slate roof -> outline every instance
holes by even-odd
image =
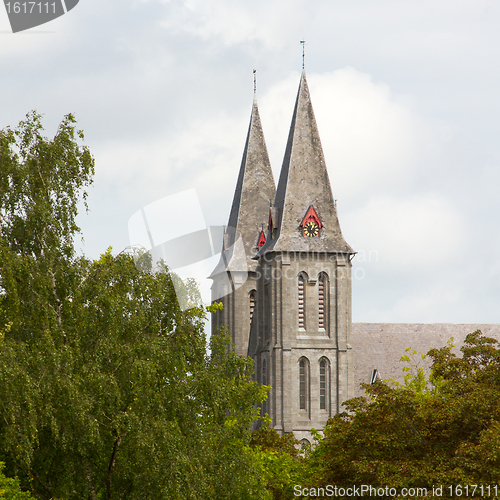
[[[343,238],[337,215],[317,126],[313,110],[305,73],[303,72],[301,78],[284,158],[273,207],[277,209],[276,214],[278,220],[274,223],[277,228],[273,239],[269,238],[258,254],[259,256],[272,251],[294,251],[345,253],[351,254],[355,253]],[[303,236],[300,224],[312,204],[323,224],[318,237],[307,238]]]
[[[254,99],[248,132],[233,201],[228,223],[226,241],[225,239],[227,265],[221,260],[211,276],[224,272],[228,266],[233,270],[252,271],[256,269],[257,263],[251,259],[257,252],[257,244],[262,229],[266,230],[268,222],[270,205],[275,195],[275,185],[261,123],[256,99]],[[232,246],[240,235],[243,245]],[[244,269],[246,260],[247,269]],[[241,254],[244,247],[244,255]]]
[[[354,390],[354,396],[364,395],[364,391],[360,387],[360,383],[369,383],[373,370],[377,369],[381,379],[393,379],[402,383],[404,378],[403,367],[408,365],[400,361],[401,356],[406,355],[405,349],[409,347],[418,351],[415,361],[429,374],[431,361],[429,357],[421,361],[420,354],[425,354],[433,347],[438,349],[445,346],[450,338],[454,338],[453,343],[456,347],[452,351],[459,356],[466,335],[480,329],[485,336],[494,338],[500,341],[500,324],[447,324],[443,323],[429,324],[383,323],[352,323],[351,345],[353,352],[355,385]]]

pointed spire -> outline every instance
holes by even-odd
[[[293,251],[354,253],[352,249],[345,241],[341,232],[317,126],[312,106],[308,85],[303,70],[300,83],[281,172],[274,202],[278,220],[276,234],[261,250],[260,255],[269,251]],[[312,206],[321,223],[317,232],[314,227],[307,230],[302,226]]]
[[[241,236],[246,256],[248,271],[254,270],[257,264],[252,258],[257,252],[262,229],[267,223],[269,212],[269,200],[273,199],[275,194],[275,185],[263,133],[256,99],[254,99],[247,137],[227,228],[228,246],[234,245],[236,238]],[[232,256],[231,260],[241,261],[241,256]],[[212,276],[220,271],[220,265],[213,271]],[[232,270],[235,270],[233,261]]]

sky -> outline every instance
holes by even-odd
[[[500,0],[253,0],[81,0],[75,8],[54,21],[13,35],[5,10],[0,10],[0,128],[16,125],[31,109],[43,113],[46,136],[53,137],[64,114],[74,113],[96,162],[95,181],[89,192],[89,213],[77,217],[85,240],[76,244],[79,251],[95,259],[111,245],[115,254],[129,245],[128,222],[141,208],[182,191],[195,189],[206,224],[226,225],[242,154],[253,100],[253,69],[257,70],[257,92],[260,114],[274,175],[278,180],[302,65],[301,40],[305,40],[305,68],[344,238],[358,253],[353,262],[353,322],[500,323]],[[165,217],[171,225],[190,225],[181,203]]]

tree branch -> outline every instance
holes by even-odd
[[[95,488],[92,477],[92,469],[90,464],[87,460],[87,477],[89,484],[89,485],[91,492],[91,496],[92,500],[97,500],[97,496]]]
[[[121,443],[123,438],[128,434],[126,432],[122,435],[118,436],[114,443],[113,448],[112,454],[110,460],[106,477],[106,482],[108,497],[108,499],[112,499],[111,498],[112,475],[116,460],[117,452],[118,454],[118,449]]]

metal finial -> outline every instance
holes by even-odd
[[[303,50],[302,59],[302,68],[304,71],[305,65],[305,40],[301,40],[300,42],[302,45]]]
[[[256,78],[256,71],[254,68],[253,72],[254,82],[254,97],[256,94],[257,85]]]

